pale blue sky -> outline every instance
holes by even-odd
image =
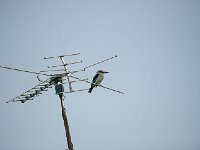
[[[72,139],[75,150],[174,150],[195,150],[200,149],[200,91],[200,58],[200,0],[178,0],[170,1],[154,0],[150,1],[138,0],[84,0],[33,0],[0,0],[0,65],[36,71],[44,70],[49,65],[57,64],[58,61],[46,60],[42,57],[78,52],[82,55],[71,58],[66,58],[66,62],[84,60],[80,65],[69,66],[70,70],[81,68],[111,56],[118,55],[116,59],[89,69],[85,72],[78,74],[79,77],[92,79],[98,69],[102,69],[111,72],[105,76],[103,84],[116,89],[124,91],[126,95],[122,95],[100,88],[96,88],[91,95],[86,92],[67,94],[65,104],[67,108]],[[38,83],[35,75],[0,69],[1,94],[0,103],[0,150],[63,150],[67,147],[59,100],[53,89],[37,98],[24,104],[18,103],[4,103]],[[86,84],[74,84],[74,89],[90,87]]]

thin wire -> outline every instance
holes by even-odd
[[[26,70],[18,69],[4,66],[0,66],[0,68],[8,69],[11,70],[15,70],[16,71],[30,73],[39,75],[37,74],[39,74],[47,76],[51,76],[52,75],[41,73],[35,72]]]

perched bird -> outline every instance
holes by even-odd
[[[93,78],[92,82],[91,87],[88,92],[91,93],[94,87],[98,86],[102,81],[104,78],[104,73],[109,73],[107,72],[102,70],[98,70],[96,74]]]

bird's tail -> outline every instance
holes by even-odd
[[[91,87],[88,92],[89,93],[91,93],[93,89],[93,87]]]

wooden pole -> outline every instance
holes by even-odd
[[[64,123],[65,130],[66,132],[66,136],[67,140],[68,150],[73,150],[73,145],[71,139],[70,131],[68,123],[67,115],[66,114],[66,110],[64,104],[64,96],[62,92],[61,94],[59,94],[60,99],[61,101],[62,115]]]

